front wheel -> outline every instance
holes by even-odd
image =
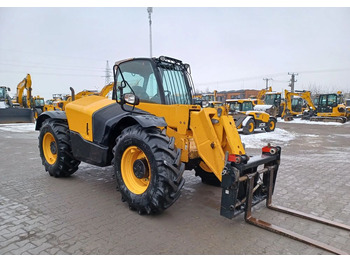
[[[42,164],[45,166],[45,170],[52,176],[57,177],[67,177],[74,173],[78,168],[80,162],[73,157],[70,142],[69,129],[67,125],[64,121],[60,120],[50,119],[44,120],[44,122],[40,130],[39,139],[39,146],[40,156],[42,160]]]
[[[184,169],[184,165],[180,160],[181,154],[181,150],[175,148],[174,143],[174,139],[170,139],[163,133],[159,129],[154,127],[144,128],[139,125],[134,125],[123,130],[121,134],[116,140],[116,144],[113,150],[114,154],[114,167],[117,183],[123,199],[128,203],[130,208],[136,210],[141,214],[146,213],[158,213],[168,208],[179,198],[181,189],[184,183],[183,175]]]
[[[266,132],[271,132],[275,130],[276,124],[276,120],[272,118],[270,118],[267,124],[267,127],[265,129]]]
[[[243,128],[243,134],[248,135],[248,134],[252,134],[254,132],[255,126],[255,122],[253,118],[250,118],[246,124]]]

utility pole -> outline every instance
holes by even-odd
[[[108,85],[110,83],[111,71],[109,65],[109,61],[107,60],[105,72],[105,85]]]
[[[152,24],[151,15],[153,11],[153,8],[152,7],[148,7],[147,9],[148,15],[149,13],[148,19],[149,17],[149,25],[150,41],[150,56],[152,59],[152,33],[151,26]]]
[[[266,81],[266,91],[268,89],[269,85],[268,84],[269,80],[274,80],[271,78],[265,78],[262,80]]]
[[[299,74],[296,73],[288,73],[288,75],[291,75],[291,78],[289,86],[291,87],[291,92],[294,92],[294,83],[298,81],[296,79],[295,81],[295,76]]]

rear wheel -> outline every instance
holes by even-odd
[[[267,127],[265,129],[266,132],[271,132],[275,130],[276,124],[276,120],[271,118],[270,118],[267,124]]]
[[[157,128],[153,127],[148,128],[144,128],[138,125],[134,125],[123,130],[121,134],[116,140],[116,145],[113,150],[114,154],[114,166],[117,183],[123,199],[128,203],[130,208],[136,210],[141,214],[146,213],[148,214],[161,212],[169,207],[179,198],[181,189],[184,183],[182,175],[184,171],[184,164],[180,162],[181,150],[175,148],[174,143],[174,139],[170,139]]]
[[[250,118],[246,124],[243,128],[243,134],[247,135],[248,134],[252,134],[254,132],[255,126],[255,122],[253,118]]]
[[[63,120],[47,119],[43,124],[40,130],[39,139],[39,146],[40,156],[42,160],[42,164],[45,166],[45,170],[52,176],[57,177],[67,177],[74,173],[78,168],[80,161],[76,160],[73,156],[71,151],[69,131],[67,124]]]

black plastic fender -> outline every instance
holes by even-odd
[[[66,113],[63,111],[46,111],[39,115],[39,116],[36,121],[36,125],[35,130],[40,130],[41,127],[44,121],[49,118],[58,119],[67,120]]]
[[[117,136],[125,128],[132,125],[138,124],[144,128],[151,127],[166,127],[167,125],[163,117],[158,117],[140,109],[136,108],[132,111],[124,111],[118,103],[114,103],[95,112],[92,117],[93,131],[93,142],[102,145],[109,146],[112,138],[113,142]]]

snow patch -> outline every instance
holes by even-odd
[[[306,120],[304,120],[300,118],[294,118],[293,120],[289,121],[285,121],[281,118],[278,118],[278,122],[292,124],[303,124],[320,125],[327,125],[340,126],[345,124],[349,124],[350,122],[350,121],[346,123],[332,122],[321,122]]]
[[[19,133],[31,132],[35,132],[35,123],[20,123],[16,124],[17,123],[13,124],[0,124],[0,130]]]
[[[283,129],[277,128],[272,132],[258,132],[248,135],[241,135],[241,139],[244,144],[245,144],[245,148],[262,148],[262,147],[267,145],[267,143],[271,143],[273,145],[277,145],[279,146],[288,144],[288,142],[295,139],[296,137],[295,135]]]

